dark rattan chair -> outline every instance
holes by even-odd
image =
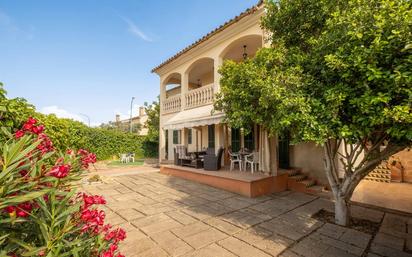
[[[214,171],[220,170],[221,166],[221,162],[223,153],[223,148],[219,148],[217,155],[214,152],[214,148],[210,148],[207,151],[207,153],[204,157],[204,168],[205,170]]]

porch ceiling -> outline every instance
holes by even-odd
[[[222,112],[212,114],[213,106],[211,105],[208,105],[200,107],[182,111],[177,114],[164,124],[163,129],[176,129],[189,128],[208,125],[217,124],[222,122],[224,115]]]

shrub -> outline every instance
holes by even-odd
[[[0,145],[0,239],[0,256],[115,256],[122,257],[117,251],[118,243],[126,237],[123,229],[112,229],[110,225],[104,225],[105,213],[94,206],[106,203],[102,196],[93,196],[77,193],[73,185],[75,181],[79,180],[83,170],[87,168],[89,164],[96,161],[96,156],[84,150],[75,151],[69,150],[64,154],[58,153],[54,148],[52,142],[44,132],[44,127],[37,124],[36,119],[30,118],[14,135],[8,134],[9,139]]]

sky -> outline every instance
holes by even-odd
[[[159,92],[159,77],[155,74],[151,73],[151,69],[212,30],[258,2],[258,0],[81,0],[60,1],[48,0],[0,0],[0,79],[8,93],[8,98],[23,97],[36,106],[37,110],[46,114],[53,113],[61,117],[68,117],[87,123],[87,115],[92,125],[113,120],[116,114],[120,114],[123,119],[130,115],[130,99],[135,96],[133,114],[137,116],[137,107],[157,99]]]

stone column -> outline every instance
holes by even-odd
[[[219,73],[218,74],[218,70],[223,63],[223,59],[222,58],[218,56],[219,57],[214,58],[214,94],[216,94],[220,89],[220,77],[221,77]]]
[[[181,110],[184,110],[186,107],[186,103],[185,98],[187,91],[188,93],[189,87],[189,74],[187,72],[182,74],[181,87]]]

